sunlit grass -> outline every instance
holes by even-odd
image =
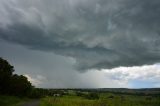
[[[160,106],[160,98],[155,98],[155,97],[150,100],[146,100],[146,97],[144,96],[137,96],[123,95],[123,97],[120,95],[113,95],[113,98],[108,98],[110,94],[101,94],[100,99],[94,100],[89,100],[85,98],[71,95],[70,96],[56,97],[49,97],[43,98],[41,102],[41,106]]]
[[[43,99],[41,105],[42,106],[85,106],[83,105],[88,106],[95,106],[93,105],[97,106],[94,104],[97,104],[97,100],[88,100],[80,97],[74,96],[67,96],[63,97],[57,97],[59,98],[55,97],[57,98],[53,97],[48,97]]]

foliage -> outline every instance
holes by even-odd
[[[76,93],[76,96],[84,97],[84,98],[92,100],[97,99],[99,99],[99,97],[98,93],[94,92],[85,93],[85,92],[78,91],[74,93]]]
[[[4,96],[0,95],[0,106],[18,106],[23,103],[29,100],[25,98],[21,98],[13,96],[6,96],[2,95]]]
[[[85,105],[90,106],[94,106],[92,105],[97,106],[99,106],[95,104],[97,104],[96,101],[92,100],[90,100],[76,96],[64,96],[62,97],[47,97],[43,99],[42,98],[41,105],[42,106],[87,106]]]
[[[86,98],[89,99],[94,100],[95,99],[99,99],[99,95],[96,93],[92,92],[88,94],[87,93]]]
[[[8,86],[10,83],[10,79],[11,81],[12,74],[14,71],[13,66],[12,66],[5,60],[1,58],[0,59],[0,93],[7,93],[9,91],[9,87]]]
[[[39,88],[34,88],[28,93],[28,97],[33,98],[41,98],[47,96],[45,95],[49,95],[48,94],[47,90]]]
[[[29,92],[31,91],[32,86],[30,82],[29,82],[25,76],[21,75],[13,74],[14,70],[14,67],[9,64],[8,61],[1,58],[0,59],[0,94],[6,94],[20,96],[26,96],[28,93]]]
[[[84,92],[78,91],[76,92],[75,92],[77,96],[85,97],[86,95]]]
[[[143,96],[127,95],[123,94],[117,95],[110,93],[102,93],[99,95],[99,99],[88,99],[80,96],[74,95],[69,95],[61,97],[46,97],[41,100],[41,106],[160,106],[160,98],[158,97],[150,97],[151,99],[145,99],[148,98],[147,96]],[[111,96],[112,96],[112,98],[108,98]]]

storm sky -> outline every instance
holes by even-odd
[[[15,73],[22,74],[26,76],[36,87],[53,88],[102,88],[106,87],[113,88],[122,87],[133,88],[160,87],[160,8],[160,0],[0,0],[0,57],[8,60],[15,68]]]

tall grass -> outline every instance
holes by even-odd
[[[147,100],[145,96],[136,96],[122,95],[124,96],[120,95],[114,95],[113,98],[109,98],[109,95],[107,94],[102,94],[100,97],[100,99],[94,100],[89,100],[82,97],[74,96],[73,95],[61,97],[49,97],[43,98],[41,102],[41,106],[160,106],[160,98],[153,98],[155,97],[151,98],[153,99]]]
[[[4,96],[0,95],[0,106],[19,106],[26,101],[28,101],[28,99],[24,98],[20,98],[13,96],[6,96],[2,95]]]
[[[59,98],[55,97],[57,98],[53,97],[48,97],[43,99],[41,105],[42,106],[97,106],[96,103],[97,105],[97,100],[90,100],[84,99],[80,97],[72,96],[67,96],[63,97],[57,97]]]

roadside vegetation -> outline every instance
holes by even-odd
[[[100,93],[99,96],[99,98],[91,98],[93,97],[87,98],[83,95],[84,96],[71,95],[67,95],[60,97],[49,97],[43,98],[41,101],[41,105],[39,106],[160,106],[160,97],[143,96],[127,95],[123,94],[119,95],[117,95],[110,93]]]
[[[14,96],[8,96],[4,95],[6,96],[2,95],[0,97],[0,106],[19,106],[24,103],[29,101],[31,99],[26,98],[22,98]]]

